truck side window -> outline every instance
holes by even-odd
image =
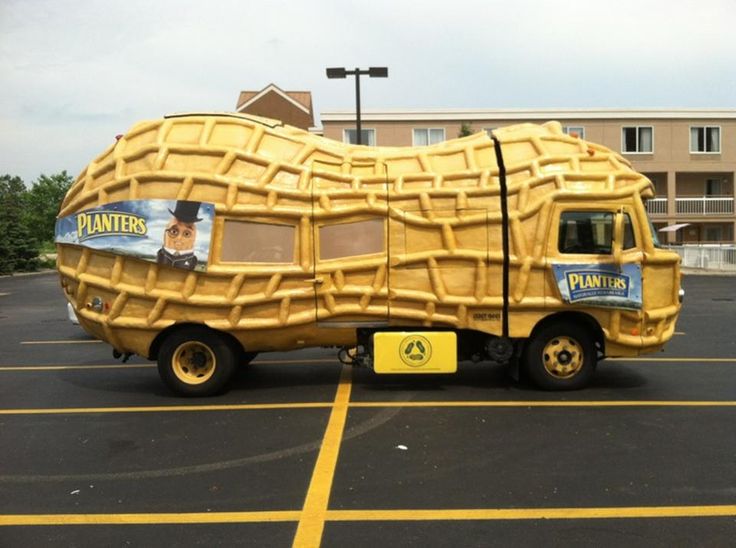
[[[327,260],[353,256],[379,253],[383,252],[385,247],[384,238],[384,221],[380,219],[320,226],[319,230],[320,260]]]
[[[566,211],[561,213],[558,240],[558,248],[561,253],[590,254],[610,254],[612,250],[612,239],[614,214],[610,212],[582,211]]]
[[[221,262],[277,263],[294,263],[294,254],[295,226],[229,220],[225,220],[222,242]]]
[[[624,217],[624,239],[622,249],[625,250],[631,249],[636,247],[635,239],[634,235],[632,222],[629,214],[625,212]]]
[[[560,253],[608,254],[612,253],[613,214],[606,212],[578,212],[568,211],[562,213],[560,220],[559,243],[559,249]],[[624,213],[624,240],[622,250],[636,248],[632,222],[629,213]]]

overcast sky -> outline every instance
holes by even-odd
[[[74,176],[119,134],[139,120],[155,118],[171,112],[234,109],[240,89],[258,90],[272,82],[287,90],[311,90],[316,112],[353,107],[354,89],[351,80],[326,80],[325,66],[389,66],[389,78],[366,80],[362,86],[363,108],[730,107],[736,107],[736,2],[732,0],[503,1],[489,0],[365,0],[357,3],[344,0],[257,1],[243,0],[122,0],[0,0],[0,173],[19,175],[29,184],[40,174],[67,170]]]

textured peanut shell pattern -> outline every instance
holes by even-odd
[[[82,171],[61,206],[60,217],[115,201],[146,199],[181,199],[215,203],[216,214],[207,273],[190,272],[86,248],[57,243],[61,281],[85,329],[119,349],[147,356],[155,335],[178,322],[201,323],[234,334],[249,350],[263,350],[354,343],[354,325],[383,323],[406,326],[448,326],[501,334],[502,260],[499,170],[492,141],[484,132],[426,147],[365,147],[342,144],[267,119],[234,115],[179,115],[137,124]],[[679,267],[676,257],[651,246],[642,198],[651,196],[651,183],[614,152],[563,133],[557,122],[541,125],[523,124],[496,130],[507,170],[510,252],[510,336],[527,337],[540,318],[571,307],[561,301],[550,265],[557,260],[555,204],[622,205],[637,219],[639,248],[617,260],[642,263],[644,311],[575,308],[594,317],[604,330],[608,354],[631,355],[657,348],[672,336],[678,311]],[[294,226],[293,263],[239,263],[222,261],[222,236],[225,219]],[[322,226],[376,219],[383,220],[386,248],[382,253],[322,260]],[[84,306],[97,295],[107,306],[99,313]]]

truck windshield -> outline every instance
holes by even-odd
[[[647,216],[650,232],[652,236],[652,238],[653,244],[655,248],[661,248],[663,247],[658,237],[658,235],[656,229],[653,224],[650,218]]]

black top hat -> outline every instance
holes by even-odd
[[[201,221],[202,219],[197,217],[201,202],[195,201],[176,201],[175,211],[169,210],[169,212],[178,220],[185,223],[193,223]]]

